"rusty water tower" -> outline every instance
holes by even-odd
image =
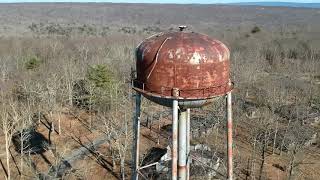
[[[208,36],[202,34],[186,31],[184,26],[179,26],[180,30],[161,33],[148,38],[138,45],[136,52],[136,79],[132,81],[133,88],[136,92],[136,108],[134,120],[134,136],[133,159],[133,169],[132,180],[138,179],[139,170],[144,168],[139,166],[140,117],[141,95],[150,100],[158,104],[172,108],[172,147],[171,158],[172,180],[180,179],[183,180],[189,179],[189,164],[188,160],[190,143],[190,108],[197,108],[212,103],[217,97],[226,96],[227,116],[227,147],[228,161],[227,165],[228,171],[228,179],[232,179],[232,119],[231,96],[231,91],[233,87],[230,77],[230,54],[229,50],[223,43]]]

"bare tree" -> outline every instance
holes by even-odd
[[[12,101],[8,101],[10,102],[2,102],[0,106],[1,112],[2,129],[5,136],[5,143],[6,159],[7,175],[7,179],[10,180],[11,178],[11,173],[10,162],[11,154],[10,149],[12,136],[16,129],[17,125],[21,120],[16,104]]]

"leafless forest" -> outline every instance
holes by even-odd
[[[187,25],[189,30],[207,34],[227,44],[231,51],[232,79],[235,83],[234,100],[235,176],[240,179],[319,179],[320,170],[320,9],[201,5],[158,5],[136,4],[70,4],[66,3],[32,4],[0,4],[0,175],[1,179],[129,179],[131,172],[131,164],[133,100],[130,83],[135,67],[135,47],[145,38],[158,32],[176,29],[180,24]],[[198,110],[192,110],[192,144],[206,144],[220,159],[220,165],[214,178],[225,179],[226,169],[226,143],[224,114],[222,100]],[[144,99],[142,106],[143,135],[141,148],[145,156],[151,147],[167,147],[170,136],[166,128],[170,124],[170,111]],[[191,179],[208,179],[205,174],[199,173],[204,167],[198,166],[191,175]]]

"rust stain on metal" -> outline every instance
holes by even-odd
[[[166,32],[155,35],[148,38],[139,45],[136,50],[137,79],[133,82],[135,87],[151,93],[166,97],[172,97],[172,89],[176,88],[179,89],[179,97],[182,98],[204,99],[225,94],[231,90],[232,86],[228,84],[230,77],[229,78],[230,64],[230,53],[227,47],[221,42],[202,34],[181,31],[179,32]]]

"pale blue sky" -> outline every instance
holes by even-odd
[[[320,0],[0,0],[0,3],[27,2],[112,2],[117,3],[121,2],[134,3],[179,3],[184,4],[197,3],[202,4],[221,3],[225,3],[244,2],[270,2],[274,1],[287,2],[291,2],[310,3],[320,3]]]

